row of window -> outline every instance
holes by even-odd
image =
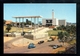
[[[52,20],[46,20],[46,23],[52,23]]]

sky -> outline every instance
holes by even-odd
[[[18,3],[4,3],[4,18],[3,16],[4,20],[10,20],[14,22],[16,22],[16,19],[12,17],[15,16],[39,16],[39,15],[43,17],[38,20],[41,21],[42,21],[43,18],[48,18],[46,19],[51,18],[52,18],[52,8],[54,11],[54,18],[59,19],[57,20],[62,19],[66,19],[66,22],[76,23],[76,3],[20,3],[22,4]],[[27,21],[25,20],[24,20],[25,22]],[[26,19],[28,19],[27,17]]]

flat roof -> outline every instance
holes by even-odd
[[[14,16],[16,17],[12,17],[15,18],[42,18],[42,16]]]

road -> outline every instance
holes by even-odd
[[[55,49],[51,49],[53,48],[48,45],[53,45],[60,44],[60,41],[59,43],[57,39],[51,42],[43,42],[45,43],[38,45],[40,44],[36,44],[36,48],[28,49],[27,46],[21,47],[16,47],[12,48],[4,49],[4,53],[50,53]],[[37,33],[41,33],[47,31],[45,30],[50,30],[48,28],[44,28],[44,29],[37,32]],[[69,45],[65,44],[65,48],[66,47]],[[12,43],[10,41],[6,43]],[[17,41],[19,39],[18,37]],[[15,38],[15,40],[16,40],[16,39]],[[14,41],[14,40],[13,39],[13,41]]]
[[[40,44],[36,44],[36,48],[28,49],[27,46],[22,47],[18,47],[9,49],[4,49],[4,53],[50,53],[55,49],[51,49],[53,48],[48,45],[52,45],[61,44],[57,41],[59,40],[55,40],[51,42],[47,42]],[[67,46],[69,45],[65,44],[67,48]]]
[[[17,37],[18,38],[14,37],[15,38],[11,40],[4,43],[4,48],[9,48],[13,46],[12,43],[12,42],[16,41],[20,39],[23,39],[23,37],[21,36]],[[39,29],[38,27],[38,31],[42,30],[43,28],[44,27],[40,27]],[[12,33],[8,33],[6,34],[10,34]],[[17,32],[16,34],[18,34]],[[23,43],[23,42],[22,41],[22,43]]]
[[[16,37],[18,38],[13,37],[16,39],[13,39],[4,43],[4,48],[11,48],[9,47],[13,45],[11,45],[12,43],[12,42],[22,38],[23,37]],[[8,37],[7,36],[7,38],[8,38]]]

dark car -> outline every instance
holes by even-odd
[[[44,41],[39,41],[38,44],[40,44],[44,43]]]
[[[63,41],[59,39],[58,41],[60,42],[64,42]]]
[[[74,46],[70,48],[71,53],[72,52],[76,52],[76,47]]]
[[[30,43],[28,46],[28,49],[35,48],[36,47],[34,43]]]
[[[58,45],[58,47],[62,47],[62,45]]]
[[[21,36],[24,36],[25,32],[23,32],[22,31]]]

